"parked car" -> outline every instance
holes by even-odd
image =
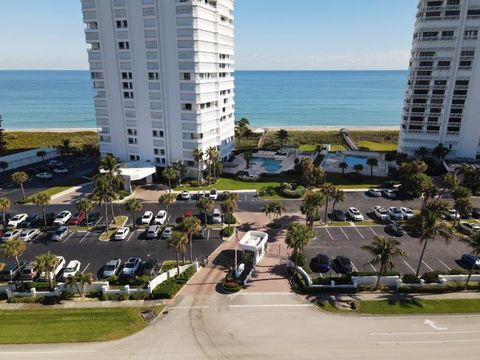
[[[454,221],[460,219],[460,215],[458,211],[455,209],[449,209],[446,215],[447,219]]]
[[[56,256],[56,265],[51,274],[52,278],[53,279],[57,278],[61,271],[65,268],[66,264],[65,258],[61,256]],[[48,281],[48,276],[46,272],[42,272],[39,277],[40,282],[41,281]]]
[[[209,198],[213,200],[217,200],[218,198],[218,191],[215,189],[211,189],[209,193]]]
[[[335,209],[332,214],[332,219],[335,221],[346,221],[347,219],[345,212],[341,210]]]
[[[45,215],[46,222],[46,226],[52,226],[56,217],[55,213],[51,212]],[[43,218],[42,220],[42,225],[43,223]]]
[[[223,222],[222,217],[221,210],[218,208],[214,208],[212,214],[212,223],[221,224]]]
[[[150,259],[142,263],[140,274],[141,275],[147,275],[151,276],[155,274],[156,269],[158,265],[158,260],[154,259]]]
[[[36,175],[37,178],[42,179],[49,179],[53,178],[53,175],[49,172],[41,172]]]
[[[148,225],[150,224],[153,218],[153,212],[149,211],[146,211],[143,215],[141,219],[141,224]]]
[[[461,263],[465,266],[465,268],[470,270],[471,269],[480,270],[480,257],[475,256],[471,254],[464,254],[461,259]]]
[[[388,189],[384,189],[383,191],[382,189],[382,194],[385,198],[390,199],[395,199],[397,196],[398,192],[396,190]]]
[[[63,167],[55,167],[53,170],[54,173],[61,174],[67,174],[69,172],[67,168]]]
[[[125,264],[121,272],[122,277],[123,276],[133,276],[138,272],[141,265],[141,259],[138,257],[130,257],[126,263]]]
[[[94,225],[99,221],[100,217],[101,217],[99,212],[93,212],[95,213],[90,213],[87,218],[87,225]]]
[[[54,221],[54,225],[66,225],[72,216],[71,212],[66,210],[64,211],[60,211],[62,212],[58,213]]]
[[[473,208],[472,211],[472,217],[475,219],[480,219],[480,208]]]
[[[388,209],[388,213],[392,219],[392,220],[399,221],[403,220],[403,216],[402,212],[399,208],[395,207],[391,207]]]
[[[342,256],[338,256],[332,260],[332,269],[336,272],[340,274],[348,274],[352,272],[353,270],[353,265],[350,259],[346,257]]]
[[[61,226],[55,231],[51,238],[51,241],[60,242],[64,240],[64,239],[67,235],[69,231],[67,227],[63,226]]]
[[[20,226],[28,217],[29,216],[25,213],[21,213],[14,216],[8,221],[7,226],[10,227],[16,228]]]
[[[121,264],[121,259],[114,259],[107,262],[102,272],[102,277],[107,278],[113,276],[117,274],[120,268]]]
[[[382,195],[382,191],[378,189],[370,188],[369,190],[368,188],[367,195],[368,195],[372,197],[381,197]]]
[[[21,223],[21,227],[26,228],[36,227],[36,226],[40,225],[43,221],[39,215],[37,214],[31,214]]]
[[[41,231],[38,229],[24,229],[19,236],[19,239],[26,242],[29,242],[36,238],[37,236],[41,234]]]
[[[160,210],[155,217],[154,222],[154,224],[160,225],[164,225],[166,221],[167,217],[167,212],[164,210]]]
[[[33,281],[38,275],[38,271],[34,268],[36,268],[36,262],[32,261],[30,262],[24,266],[20,273],[20,278],[24,281]]]
[[[69,221],[69,225],[79,226],[80,225],[84,223],[86,219],[86,215],[85,212],[82,211],[75,214]]]
[[[157,238],[161,231],[161,227],[158,225],[153,225],[149,227],[146,233],[147,240],[148,239],[153,239]]]
[[[406,235],[406,233],[402,226],[395,221],[391,221],[387,226],[385,229],[386,232],[394,236],[401,237],[405,235]]]
[[[198,191],[197,195],[197,199],[201,199],[205,197],[205,191]]]
[[[47,166],[54,167],[60,167],[64,166],[64,165],[61,161],[55,160],[50,160],[47,164]]]
[[[10,230],[4,233],[1,239],[1,241],[8,241],[13,239],[17,239],[20,235],[22,231],[23,230],[17,229],[12,229],[14,230]]]
[[[415,215],[414,211],[410,208],[406,207],[401,207],[400,210],[405,220],[409,220],[413,219]]]
[[[126,239],[130,231],[130,228],[128,227],[121,227],[119,228],[118,228],[114,235],[114,240],[120,241]]]
[[[27,263],[25,262],[20,262],[20,270],[18,267],[16,262],[12,262],[14,263],[7,264],[0,272],[0,281],[12,281],[19,273]]]
[[[184,200],[189,200],[191,196],[189,191],[182,191],[181,194],[181,199]]]
[[[34,176],[40,172],[41,171],[37,168],[33,167],[34,168],[29,168],[26,170],[27,174],[32,175],[30,176]]]
[[[320,254],[310,260],[310,268],[313,272],[318,273],[327,273],[330,269],[330,259],[327,255],[323,254]]]
[[[68,279],[66,278],[74,276],[80,271],[81,263],[81,262],[77,260],[71,260],[67,265],[64,270],[62,277],[64,279]]]
[[[362,213],[356,208],[354,207],[350,207],[347,212],[348,217],[352,220],[355,221],[364,221],[364,217]]]
[[[163,232],[162,234],[162,238],[167,239],[171,237],[173,231],[172,227],[166,227]]]
[[[373,211],[378,220],[383,221],[388,221],[390,220],[390,216],[387,210],[384,208],[380,206],[375,206],[373,209]]]
[[[471,235],[477,232],[480,232],[480,224],[470,223],[461,221],[459,225],[460,229],[467,234]]]

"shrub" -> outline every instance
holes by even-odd
[[[148,299],[149,295],[147,292],[136,292],[138,293],[134,293],[130,294],[129,299],[130,300],[143,300]]]
[[[31,296],[14,296],[7,300],[8,303],[37,303],[37,300],[38,302],[40,298],[38,298]]]
[[[302,186],[294,186],[291,184],[284,183],[280,188],[280,192],[283,197],[294,199],[298,199],[303,197],[306,191],[306,189]]]
[[[420,279],[414,274],[406,274],[402,276],[402,282],[406,284],[416,284],[420,283]]]
[[[226,227],[222,229],[222,236],[224,237],[228,237],[232,236],[235,230],[234,227]]]
[[[129,300],[129,294],[125,293],[123,293],[119,296],[118,301],[124,301]]]
[[[239,171],[235,174],[237,175],[235,176],[240,178],[245,177],[249,175],[248,171],[242,170],[240,171]]]
[[[306,266],[308,259],[307,255],[304,253],[299,253],[297,259],[297,266],[299,266],[303,268]],[[295,253],[292,253],[289,258],[292,262],[295,262]]]
[[[232,214],[224,214],[223,221],[225,223],[231,225],[233,225],[237,223],[237,221],[234,215]]]
[[[121,190],[118,194],[120,200],[122,200],[131,195],[131,192],[125,190]]]
[[[268,187],[264,187],[259,190],[259,195],[262,196],[273,196],[275,193],[275,188],[272,186],[266,186]]]
[[[181,274],[167,280],[162,283],[155,288],[149,298],[156,299],[170,299],[174,297],[174,296],[188,280],[192,277],[195,272],[194,267],[191,267]]]
[[[323,277],[325,278],[320,277],[313,279],[312,280],[313,284],[316,285],[330,285],[332,280],[335,281],[336,286],[337,285],[347,285],[352,284],[351,277],[349,276],[343,276],[339,277]]]
[[[425,282],[426,283],[438,283],[438,276],[441,275],[446,274],[443,272],[437,271],[433,271],[431,272],[427,272],[423,274],[422,278]]]

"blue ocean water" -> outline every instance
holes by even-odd
[[[401,118],[403,97],[408,71],[236,71],[236,118],[247,117],[253,126],[258,127],[339,126],[398,126]],[[93,94],[88,71],[0,71],[0,113],[3,117],[5,127],[10,129],[29,128],[95,128]]]

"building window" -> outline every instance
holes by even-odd
[[[128,139],[128,143],[131,144],[136,144],[138,143],[137,138],[129,137]]]
[[[122,72],[122,79],[132,79],[133,77],[133,76],[132,72]]]
[[[126,50],[130,49],[129,42],[127,41],[123,42],[119,42],[118,45],[119,49],[122,50]]]
[[[129,128],[127,129],[128,135],[131,135],[136,136],[137,134],[137,130],[135,129]]]
[[[123,92],[123,95],[125,99],[134,99],[134,93],[132,92]]]
[[[192,104],[190,103],[184,103],[186,104],[182,104],[182,110],[187,111],[192,111]]]
[[[164,132],[160,130],[153,130],[152,133],[153,137],[158,137],[163,138],[164,136]]]
[[[124,82],[122,83],[123,89],[133,89],[133,83],[131,82]]]
[[[140,161],[140,156],[138,155],[130,155],[130,161]]]
[[[188,81],[192,80],[191,79],[191,74],[189,73],[182,73],[182,79]]]
[[[159,73],[157,72],[149,72],[148,75],[148,79],[151,80],[158,80],[159,78]]]
[[[127,20],[117,20],[116,23],[116,27],[119,28],[126,28],[128,27],[128,23]]]

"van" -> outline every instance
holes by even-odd
[[[57,277],[61,271],[65,268],[66,264],[65,258],[61,256],[57,256],[56,259],[57,260],[57,264],[52,273],[52,278],[57,278]],[[47,276],[48,275],[44,272],[41,272],[39,280],[42,281],[48,281]]]

